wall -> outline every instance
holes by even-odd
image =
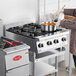
[[[65,9],[66,8],[76,8],[76,0],[59,0],[60,2],[60,8],[64,5],[66,5]]]
[[[36,10],[37,6],[36,8],[36,2],[37,4],[36,0],[29,0],[31,1],[25,0],[0,0],[0,19],[1,17],[4,21],[4,23],[8,23],[11,22],[23,20],[29,19],[33,18],[31,19],[35,18]]]
[[[42,14],[44,14],[44,1],[45,1],[45,12],[46,14],[51,13],[55,13],[58,9],[58,0],[45,0],[41,0],[40,3],[40,9],[41,7],[40,12]]]
[[[0,0],[0,19],[1,17],[4,21],[4,23],[8,23],[16,21],[27,20],[32,19],[36,19],[37,9],[37,0]],[[53,1],[49,0],[46,0],[46,10],[47,12],[45,13],[50,13],[50,12],[58,10],[57,9],[57,0],[51,0]],[[41,9],[40,13],[43,14],[43,6],[44,0],[40,0],[40,7],[41,5],[40,9]]]
[[[50,19],[51,18],[50,15],[53,14],[58,10],[58,0],[42,0],[40,1],[40,19],[41,19],[41,21],[47,21],[47,19],[52,20]],[[47,18],[45,19],[45,17],[44,16],[47,16]],[[45,3],[44,2],[45,2]],[[45,5],[45,6],[44,6]],[[49,17],[50,17],[50,18]],[[45,19],[45,20],[44,19]]]
[[[0,0],[0,18],[4,20],[4,23],[8,23],[16,21],[29,20],[29,19],[34,20],[36,20],[37,15],[36,17],[37,13],[37,0],[29,0],[31,1],[27,0]],[[53,13],[57,11],[58,7],[58,0],[46,0],[46,10],[45,8],[46,12],[45,11],[46,15],[48,13]],[[64,4],[68,7],[66,8],[71,8],[69,7],[74,8],[76,7],[76,1],[74,0],[59,0],[60,2],[60,9]],[[40,0],[40,16],[42,17],[44,14],[44,0]]]

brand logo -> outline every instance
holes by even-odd
[[[23,57],[19,55],[17,56],[16,56],[12,59],[15,61],[17,61],[21,59]]]

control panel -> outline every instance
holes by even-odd
[[[67,37],[68,36],[64,35],[59,37],[49,39],[43,40],[37,42],[37,47],[38,53],[42,53],[43,52],[48,51],[53,48],[58,48],[59,47],[67,44]]]

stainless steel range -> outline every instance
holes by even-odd
[[[28,52],[29,54],[28,49],[30,49],[30,47],[29,46],[25,44],[20,41],[15,41],[8,38],[2,37],[0,39],[0,76],[29,76],[29,70],[28,65],[29,67],[28,63],[29,65],[29,57]]]
[[[50,31],[46,32],[41,30],[41,26],[37,24],[31,23],[29,24],[24,24],[23,26],[19,26],[13,27],[8,29],[6,33],[6,36],[12,38],[12,37],[17,40],[20,40],[26,43],[31,46],[31,51],[32,51],[38,54],[42,53],[48,50],[53,48],[57,48],[67,44],[69,31],[67,29],[59,28],[61,27],[58,28],[54,31],[48,32]]]
[[[69,30],[62,28],[58,27],[55,31],[42,31],[41,29],[41,25],[35,24],[36,23],[31,23],[29,24],[24,24],[21,26],[19,26],[15,24],[17,26],[13,27],[12,27],[8,29],[7,29],[6,33],[6,37],[10,37],[9,38],[17,40],[22,41],[30,46],[31,48],[29,52],[30,56],[29,54],[30,62],[35,62],[35,57],[37,59],[49,56],[53,53],[54,53],[53,49],[58,49],[63,48],[63,50],[62,51],[66,49],[65,45],[66,46],[67,46],[69,52],[69,37],[70,33]],[[45,76],[43,75],[36,75],[32,69],[31,70],[33,74],[30,75],[32,76]],[[34,69],[34,64],[32,63],[33,66],[32,66]]]

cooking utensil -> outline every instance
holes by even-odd
[[[51,22],[45,22],[41,24],[41,27],[42,31],[52,31],[56,30],[56,26],[54,22],[49,23]]]

